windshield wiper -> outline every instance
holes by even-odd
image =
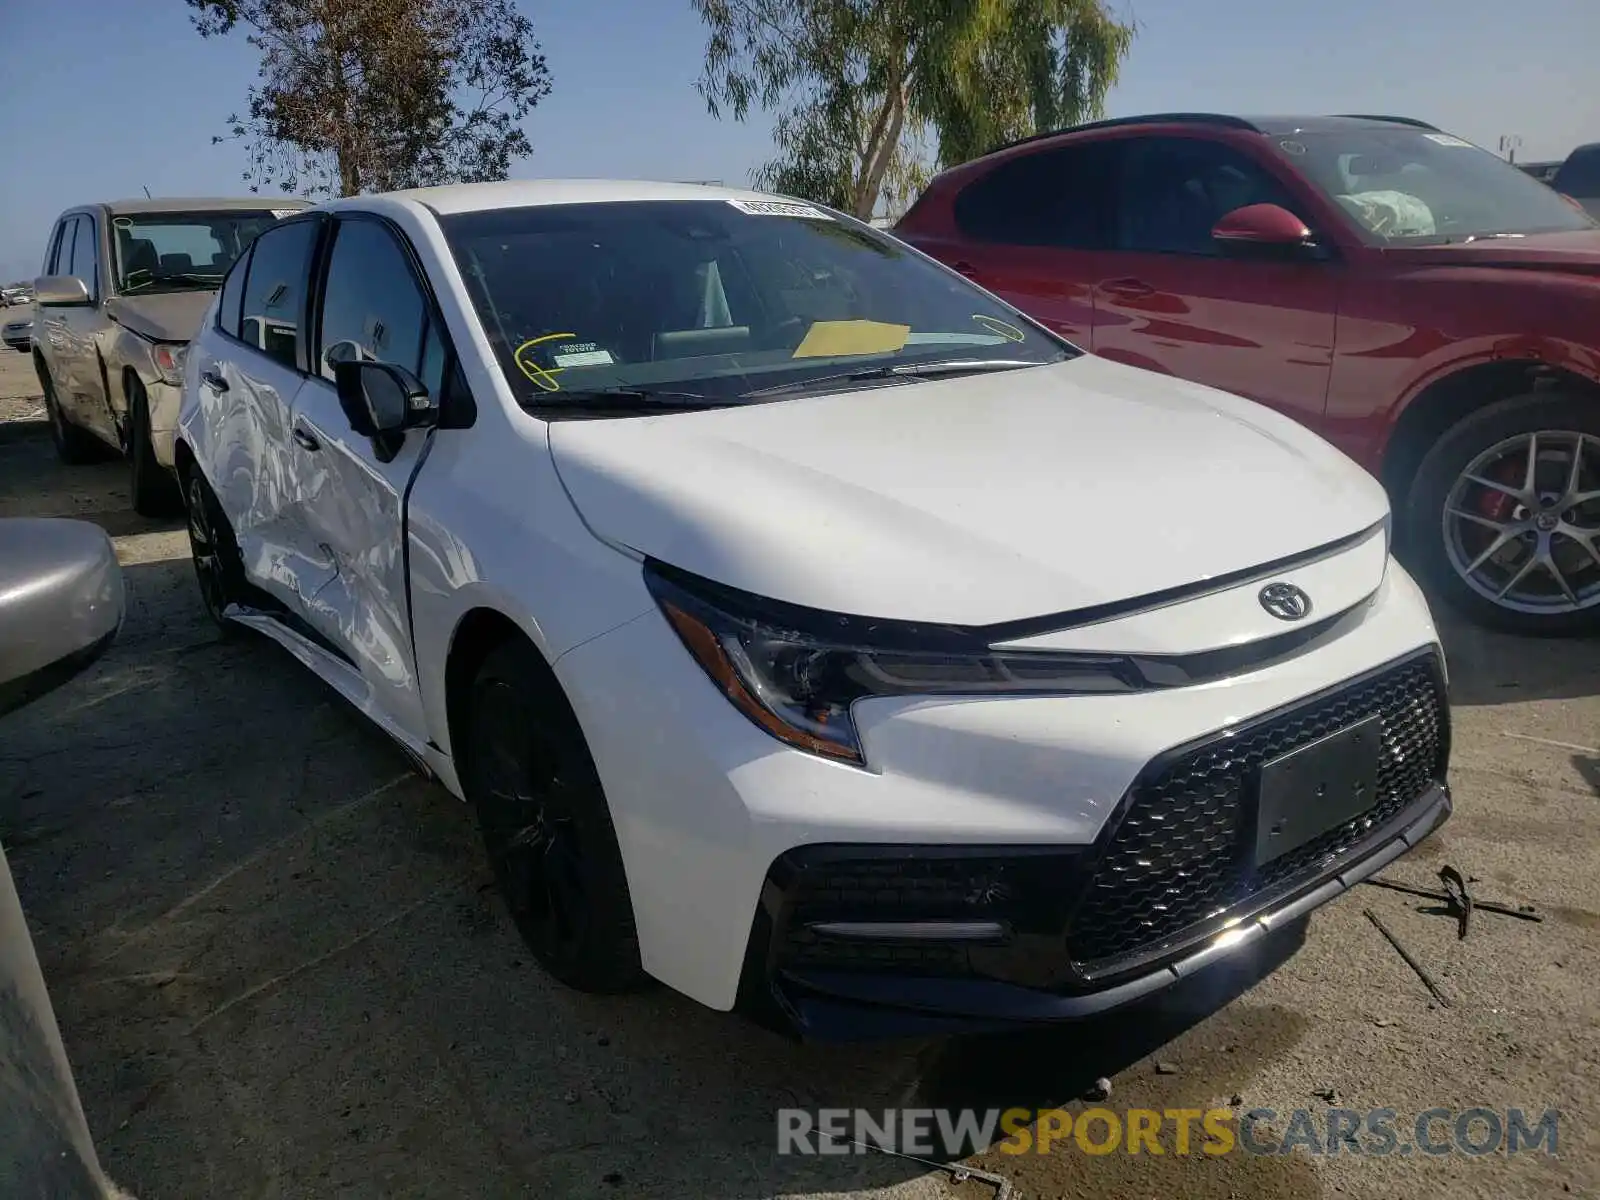
[[[688,391],[660,390],[641,388],[613,387],[548,393],[548,399],[530,399],[524,402],[524,406],[549,413],[607,411],[685,411],[734,406],[743,403],[742,398],[721,398]]]
[[[184,284],[208,287],[214,287],[224,276],[217,274],[206,274],[194,272],[173,272],[124,282],[122,289],[124,294],[131,293],[162,285]]]
[[[1002,359],[953,359],[897,364],[888,364],[786,383],[745,393],[747,399],[810,389],[836,383],[898,378],[929,378],[946,375],[1017,369],[1046,365],[1036,360]]]

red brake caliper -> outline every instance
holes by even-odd
[[[1498,522],[1507,522],[1517,502],[1511,495],[1493,488],[1482,488],[1478,506],[1483,515]],[[1517,486],[1521,481],[1521,474],[1516,463],[1508,461],[1500,464],[1490,473],[1491,477],[1510,486]]]

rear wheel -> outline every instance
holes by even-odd
[[[1535,392],[1504,400],[1477,411],[1446,432],[1424,458],[1411,490],[1405,513],[1407,541],[1414,564],[1444,600],[1481,623],[1511,632],[1539,635],[1566,635],[1600,628],[1600,410],[1590,398],[1562,392]]]
[[[102,456],[102,448],[92,435],[69,422],[62,411],[50,371],[42,362],[36,363],[52,438],[59,460],[69,465],[80,465],[93,462]]]
[[[625,872],[603,789],[575,717],[554,684],[540,685],[549,672],[530,646],[513,640],[490,652],[471,689],[463,790],[474,807],[496,880],[522,938],[540,964],[558,980],[582,992],[613,993],[632,990],[645,983]]]
[[[135,379],[129,384],[129,435],[127,455],[130,469],[130,486],[133,508],[140,516],[163,517],[174,515],[183,510],[183,496],[175,476],[157,461],[151,439],[148,398],[143,386]]]
[[[185,492],[191,553],[203,604],[207,613],[225,636],[232,636],[241,628],[225,618],[224,614],[229,605],[238,602],[244,591],[244,578],[241,558],[231,529],[212,490],[199,470],[191,466],[186,474]]]

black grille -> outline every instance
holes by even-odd
[[[1085,967],[1156,947],[1181,932],[1263,892],[1289,884],[1361,841],[1369,832],[1399,814],[1442,775],[1447,747],[1448,711],[1436,660],[1430,656],[1408,662],[1330,695],[1188,752],[1135,785],[1095,864],[1088,889],[1070,921],[1066,945],[1073,960]],[[1269,863],[1261,871],[1250,870],[1248,849],[1254,838],[1252,782],[1255,770],[1264,762],[1373,715],[1380,717],[1382,752],[1376,802],[1366,813]]]

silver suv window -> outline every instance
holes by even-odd
[[[91,218],[80,214],[75,219],[75,234],[68,266],[61,273],[75,276],[85,284],[91,298],[98,297],[98,274],[95,226]]]

